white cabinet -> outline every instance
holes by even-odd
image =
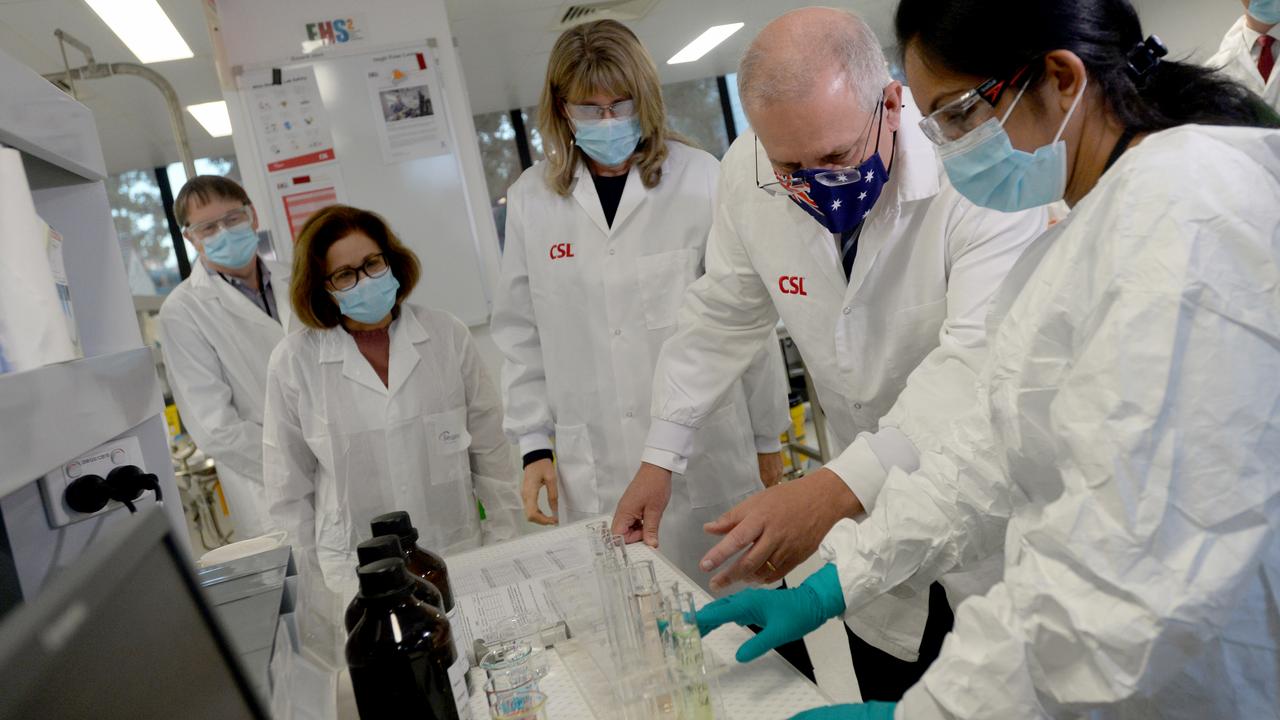
[[[131,521],[125,509],[56,530],[50,526],[36,479],[103,442],[125,435],[137,436],[148,472],[158,474],[176,538],[188,537],[168,452],[160,385],[149,350],[142,342],[103,182],[105,172],[101,146],[91,111],[0,50],[0,145],[20,150],[38,214],[64,237],[64,257],[84,358],[24,372],[0,375],[0,610],[17,599],[30,600],[58,568],[75,562],[85,548]]]

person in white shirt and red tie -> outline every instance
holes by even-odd
[[[1227,33],[1218,51],[1208,62],[1209,67],[1220,68],[1223,73],[1262,97],[1271,108],[1280,113],[1280,86],[1275,69],[1280,50],[1280,0],[1242,0],[1246,12]]]

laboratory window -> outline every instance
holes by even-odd
[[[113,221],[123,258],[131,293],[138,296],[167,295],[182,279],[167,220],[159,186],[154,169],[126,171],[109,176],[105,182]]]
[[[726,126],[717,79],[711,77],[702,79],[663,85],[663,93],[670,127],[719,159],[723,157],[730,143],[729,132]]]

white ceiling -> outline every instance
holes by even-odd
[[[448,12],[466,76],[473,112],[480,113],[536,104],[541,89],[549,54],[559,33],[555,26],[569,3],[562,0],[447,0]],[[799,0],[660,0],[644,18],[628,23],[647,47],[657,63],[664,83],[696,79],[734,72],[739,56],[765,23],[788,10],[818,3]],[[710,26],[743,21],[746,26],[697,62],[671,66],[664,62]],[[838,4],[858,11],[870,21],[881,38],[892,38],[891,14],[898,0],[844,0]]]
[[[111,172],[162,165],[179,159],[160,91],[142,78],[123,76],[81,82],[77,86],[82,101],[93,111],[101,136],[107,168]],[[60,71],[64,66],[53,31],[60,28],[88,44],[99,62],[137,62],[136,58],[83,0],[0,0],[0,47],[41,74]],[[195,54],[195,58],[149,65],[172,82],[183,106],[222,98],[219,87],[201,0],[158,0]],[[183,109],[183,115],[195,157],[233,154],[231,138],[213,139]],[[68,61],[74,66],[83,65],[83,56],[68,46]]]
[[[567,4],[564,0],[445,0],[461,57],[473,113],[481,113],[536,104],[548,57],[558,33],[555,26]],[[629,24],[653,54],[665,84],[733,72],[742,50],[767,21],[788,10],[816,3],[801,0],[658,0],[647,16]],[[148,83],[136,77],[117,77],[81,83],[81,100],[95,112],[109,171],[150,167],[178,160],[162,96]],[[53,31],[59,27],[89,44],[100,62],[137,62],[130,52],[82,0],[0,0],[0,47],[42,74],[63,68]],[[1194,0],[1136,0],[1149,31],[1161,34],[1176,55],[1192,54],[1205,58],[1240,11],[1237,2]],[[221,98],[201,0],[158,0],[195,53],[195,58],[151,65],[173,83],[183,106]],[[673,66],[664,61],[709,26],[742,21],[746,26],[698,62]],[[833,3],[859,11],[887,43],[892,37],[892,14],[898,0],[839,0]],[[184,110],[184,119],[196,157],[233,153],[231,138],[212,139]],[[69,49],[72,66],[82,64],[79,55]]]

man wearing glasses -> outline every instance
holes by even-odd
[[[654,378],[652,420],[643,463],[617,508],[612,531],[652,544],[670,496],[670,476],[689,459],[693,429],[713,410],[721,393],[741,372],[781,318],[806,363],[838,454],[825,468],[754,495],[705,528],[725,538],[700,563],[705,572],[729,564],[711,583],[717,588],[735,581],[776,582],[815,552],[825,534],[841,519],[858,520],[870,511],[890,469],[915,470],[920,453],[934,449],[954,428],[951,418],[977,409],[976,373],[985,357],[985,316],[988,302],[1023,249],[1048,224],[1045,210],[1005,214],[973,206],[950,185],[909,93],[889,76],[880,43],[863,20],[848,12],[812,7],[783,15],[763,29],[742,59],[737,82],[753,132],[739,137],[723,160],[717,213],[707,247],[706,272],[686,293],[678,330],[664,345]],[[849,642],[863,700],[897,700],[935,657],[952,620],[949,606],[990,578],[958,578],[915,597],[884,596],[849,621]],[[938,122],[985,122],[983,106],[970,104],[960,118],[932,118]],[[797,647],[783,653],[796,662]]]
[[[269,355],[288,329],[291,315],[288,300],[289,272],[284,266],[262,260],[258,254],[258,217],[244,189],[232,180],[216,176],[197,176],[185,184],[174,201],[174,212],[186,238],[198,251],[199,261],[193,264],[191,274],[170,293],[159,312],[159,332],[168,380],[184,427],[199,448],[216,461],[218,475],[239,539],[254,537],[268,530],[262,474],[262,422]]]

